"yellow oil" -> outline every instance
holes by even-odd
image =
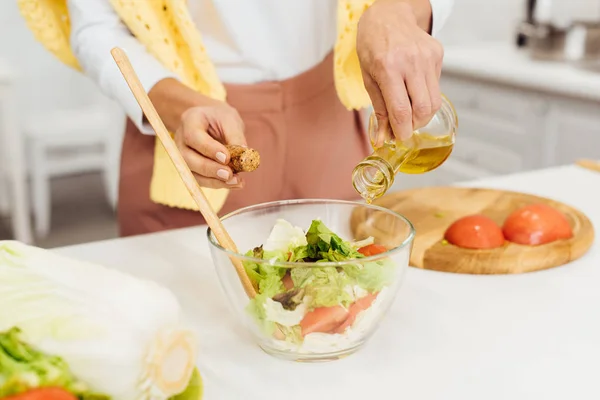
[[[388,142],[375,151],[376,153],[389,163],[396,174],[400,172],[408,174],[420,174],[431,171],[443,164],[450,155],[454,146],[454,141],[451,135],[437,136],[425,133],[413,134],[413,143],[409,145],[402,143]]]
[[[454,137],[450,135],[437,136],[422,132],[414,134],[409,143],[398,143],[394,141],[387,141],[382,145],[378,147],[374,146],[375,152],[367,158],[379,158],[389,164],[393,171],[394,175],[400,172],[407,174],[422,174],[433,170],[443,164],[450,155],[454,146]],[[383,172],[379,171],[371,178],[372,186],[359,193],[368,204],[382,195],[387,189]]]

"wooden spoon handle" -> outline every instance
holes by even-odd
[[[144,89],[125,52],[119,48],[112,48],[111,53],[123,76],[149,122],[153,128],[178,172],[185,185],[221,246],[230,251],[237,253],[237,247],[208,201],[178,149],[173,139],[161,119]],[[230,257],[248,297],[253,298],[256,294],[253,284],[249,278],[241,261],[235,257]]]

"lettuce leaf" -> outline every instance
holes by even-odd
[[[262,245],[247,252],[246,256],[265,259],[270,261],[260,263],[249,261],[244,261],[243,264],[250,279],[255,283],[258,288],[258,293],[248,304],[246,311],[257,323],[262,332],[269,336],[273,334],[276,326],[273,322],[266,319],[266,311],[264,306],[267,299],[285,291],[282,279],[287,269],[277,266],[277,262],[287,261],[287,252],[282,250],[268,251],[264,250]]]
[[[286,341],[294,344],[299,345],[302,343],[303,339],[300,325],[296,325],[292,327],[287,327],[279,324],[278,328],[284,336]]]
[[[305,288],[305,295],[311,299],[308,305],[311,308],[334,306],[341,304],[347,306],[353,301],[351,294],[345,289],[350,283],[346,274],[340,272],[334,267],[328,267],[320,268],[312,267],[308,268],[296,267],[291,270],[291,277],[295,287]]]
[[[295,247],[306,245],[306,240],[304,231],[300,227],[296,227],[284,219],[278,219],[271,231],[264,245],[265,250],[270,251],[277,251],[277,250],[286,252]]]
[[[203,397],[203,392],[204,392],[202,377],[196,367],[193,372],[192,376],[187,387],[183,393],[177,395],[172,397],[171,400],[201,400]]]
[[[347,275],[354,280],[359,287],[372,293],[380,291],[384,287],[393,284],[397,270],[396,266],[392,260],[388,258],[381,260],[359,264],[356,264],[344,266],[344,270]]]
[[[306,261],[310,262],[327,261],[341,261],[365,257],[360,253],[350,244],[334,233],[320,220],[313,220],[306,234],[306,245],[297,247],[292,250],[290,261]]]
[[[281,279],[285,275],[286,269],[279,266],[277,266],[277,262],[282,262],[287,260],[287,252],[281,251],[265,251],[261,245],[246,253],[246,256],[269,260],[269,262],[258,263],[250,261],[244,261],[243,264],[250,279],[258,286],[259,294],[264,294],[268,297],[272,297],[277,294],[285,290]]]
[[[254,319],[257,324],[259,328],[264,334],[268,336],[272,336],[275,331],[276,326],[274,322],[267,320],[266,315],[265,303],[269,296],[264,294],[259,293],[252,299],[251,299],[246,308],[246,312]]]
[[[277,229],[272,230],[279,235],[277,241],[273,240],[270,248],[278,248],[269,252],[261,246],[249,251],[246,255],[271,261],[262,263],[246,262],[244,264],[249,276],[257,285],[259,289],[258,295],[250,301],[247,310],[257,321],[261,329],[271,335],[277,327],[273,322],[266,319],[265,303],[267,299],[286,292],[282,279],[289,269],[278,266],[278,262],[335,262],[351,260],[357,260],[356,264],[352,264],[341,267],[294,267],[289,272],[295,288],[303,288],[308,309],[341,305],[347,307],[355,300],[351,288],[357,285],[368,292],[376,292],[393,283],[396,271],[394,263],[389,259],[363,263],[361,261],[364,257],[352,243],[345,241],[330,230],[321,220],[313,220],[306,234],[305,244],[296,245],[302,242],[298,237],[296,228],[278,221]],[[294,337],[294,332],[289,329],[280,329],[286,337]],[[284,237],[283,233],[294,239],[286,245],[279,236]],[[276,242],[277,246],[272,245]]]
[[[109,400],[108,396],[94,393],[82,382],[76,379],[69,369],[67,363],[59,357],[46,355],[34,349],[23,341],[20,329],[14,328],[0,334],[0,398],[19,394],[35,388],[52,386],[62,388],[83,400]]]
[[[23,341],[21,331],[17,328],[13,328],[5,332],[0,332],[0,398],[20,394],[35,388],[52,386],[61,388],[73,394],[81,400],[110,400],[109,396],[90,391],[86,384],[76,379],[69,369],[67,363],[59,357],[46,355],[34,349]],[[198,370],[195,369],[188,385],[184,392],[172,398],[172,400],[201,400],[203,392],[202,380]]]

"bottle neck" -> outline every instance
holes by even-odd
[[[352,177],[353,185],[356,191],[369,203],[375,199],[381,197],[393,185],[395,173],[391,165],[376,153],[366,158],[357,165],[353,171]]]

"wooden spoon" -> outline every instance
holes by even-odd
[[[186,187],[196,203],[200,211],[222,247],[233,252],[238,253],[237,247],[228,233],[217,215],[212,208],[178,149],[173,139],[161,119],[144,89],[125,52],[119,48],[112,48],[111,53],[129,87],[143,111],[176,168]],[[256,291],[240,260],[234,257],[230,257],[247,295],[253,299],[256,295]]]

